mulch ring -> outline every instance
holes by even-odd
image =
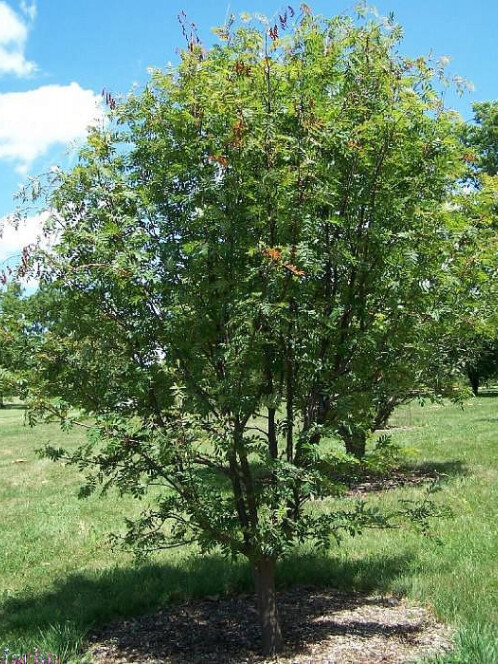
[[[278,599],[282,630],[286,646],[278,661],[290,664],[404,664],[451,649],[451,629],[436,622],[428,611],[392,597],[369,596],[357,593],[341,593],[336,591],[301,588],[279,593]],[[260,664],[266,661],[259,653],[260,637],[257,614],[252,596],[245,595],[232,598],[213,598],[171,606],[153,615],[111,624],[90,636],[89,649],[94,664],[194,664],[201,663]]]
[[[446,476],[435,471],[425,470],[411,470],[395,468],[390,470],[385,477],[374,475],[370,476],[366,475],[360,479],[349,483],[349,488],[347,495],[354,497],[373,492],[378,492],[406,487],[417,487],[431,484],[444,478]],[[343,482],[347,484],[347,477]]]

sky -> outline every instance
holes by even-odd
[[[69,169],[75,162],[77,146],[82,144],[88,125],[97,120],[102,112],[102,88],[116,95],[125,94],[134,86],[147,83],[149,67],[160,68],[177,60],[183,39],[177,17],[182,9],[197,24],[200,36],[207,45],[214,40],[210,28],[223,24],[229,13],[260,12],[270,17],[285,8],[286,4],[273,0],[149,0],[0,0],[0,222],[16,208],[14,196],[23,182],[56,166]],[[472,120],[472,102],[498,99],[498,59],[496,49],[496,31],[498,24],[498,0],[377,0],[371,0],[382,16],[392,12],[405,31],[400,51],[410,57],[429,54],[450,57],[449,72],[472,82],[474,90],[460,97],[450,92],[446,104],[459,111],[465,120]],[[35,239],[40,229],[40,217],[33,213],[26,224],[16,231],[6,224],[0,242],[0,270],[17,261],[21,248]],[[330,17],[352,9],[355,3],[332,0],[308,0],[314,12]],[[290,3],[298,10],[299,2]]]

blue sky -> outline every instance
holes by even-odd
[[[286,5],[274,0],[235,0],[218,2],[200,0],[0,0],[0,218],[12,211],[15,205],[13,197],[21,182],[56,165],[68,167],[75,147],[81,141],[86,127],[99,113],[100,91],[104,88],[114,94],[125,93],[135,84],[143,85],[147,79],[147,67],[161,67],[177,59],[177,49],[183,45],[177,15],[182,8],[198,26],[201,37],[208,43],[213,38],[209,28],[223,23],[228,13],[260,12],[270,16]],[[447,103],[461,112],[465,120],[472,117],[471,102],[498,98],[498,60],[496,52],[496,29],[498,25],[498,0],[476,0],[472,3],[461,0],[381,0],[373,2],[383,16],[393,11],[396,19],[403,27],[405,36],[400,50],[408,56],[426,55],[431,50],[437,56],[451,57],[450,71],[472,81],[476,89],[462,98],[450,94]],[[16,233],[9,228],[0,239],[0,264],[17,254],[21,246],[32,240],[40,226],[35,216],[27,226]],[[310,0],[309,4],[315,12],[331,16],[351,8],[355,4],[336,0]]]

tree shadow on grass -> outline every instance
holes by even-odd
[[[450,477],[464,476],[468,474],[468,467],[460,460],[447,460],[445,461],[430,461],[407,463],[400,467],[401,471],[414,474],[429,479],[442,479]]]
[[[41,635],[55,626],[71,625],[71,633],[82,635],[112,621],[128,619],[156,611],[162,607],[175,606],[179,603],[209,597],[229,602],[248,601],[240,597],[249,594],[252,602],[252,584],[250,570],[244,562],[229,563],[220,557],[196,557],[192,556],[176,564],[155,564],[73,574],[56,582],[51,589],[41,593],[29,593],[4,600],[1,612],[2,631],[19,639],[29,649],[39,644]],[[360,560],[340,560],[330,556],[298,555],[281,563],[278,572],[280,590],[297,586],[333,587],[340,591],[385,592],[391,581],[409,566],[411,558],[407,556],[373,556]],[[248,617],[233,626],[233,641],[243,638],[246,627],[252,643],[255,629],[259,629],[255,615],[247,608],[240,614]]]
[[[491,416],[489,417],[484,417],[474,418],[472,421],[475,423],[498,423],[498,416]]]

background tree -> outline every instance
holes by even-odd
[[[472,350],[472,358],[467,361],[465,368],[473,392],[476,397],[482,382],[494,378],[498,377],[498,340],[484,336],[474,339],[474,344]]]
[[[473,122],[462,127],[462,140],[466,149],[464,157],[467,164],[465,179],[466,188],[463,196],[459,197],[457,215],[461,212],[473,218],[472,229],[479,229],[477,243],[474,237],[466,236],[467,251],[474,242],[473,259],[477,268],[473,280],[466,280],[476,300],[474,315],[463,325],[462,336],[467,339],[466,346],[467,359],[464,368],[473,391],[476,396],[483,381],[498,377],[498,323],[496,315],[496,279],[498,275],[496,243],[496,235],[498,215],[498,101],[477,103],[473,105],[474,116]]]
[[[0,400],[4,397],[18,397],[23,398],[27,396],[31,373],[37,361],[37,355],[45,340],[47,312],[50,308],[46,293],[42,289],[29,296],[26,296],[24,287],[15,281],[9,281],[0,292]],[[57,308],[51,301],[52,314],[57,317]],[[47,395],[55,393],[49,391],[49,384],[45,386]]]
[[[472,170],[485,173],[489,176],[494,176],[498,175],[498,101],[487,101],[473,104],[473,113],[474,111],[473,123],[466,125],[463,134],[465,143],[468,148],[475,151],[474,153],[469,153]]]
[[[22,298],[22,287],[18,284],[13,282],[0,289],[0,407],[4,407],[4,398],[15,396],[18,392],[19,373],[24,363],[25,355],[25,345],[23,341],[24,317],[24,304]]]
[[[178,67],[155,72],[147,88],[119,103],[107,94],[108,122],[92,130],[73,170],[59,174],[47,200],[54,237],[51,251],[39,251],[37,264],[46,305],[43,342],[30,388],[33,421],[38,410],[72,422],[75,407],[91,418],[88,443],[68,458],[90,472],[84,494],[104,483],[141,497],[151,484],[164,489],[154,506],[130,526],[126,541],[145,551],[196,541],[204,552],[216,547],[228,555],[244,555],[252,566],[259,602],[265,653],[275,653],[281,641],[275,597],[275,562],[306,538],[326,547],[344,531],[353,534],[366,525],[386,526],[386,519],[359,503],[352,509],[331,510],[326,499],[339,491],[320,462],[322,435],[340,432],[352,453],[363,454],[361,433],[372,429],[382,410],[427,385],[428,368],[437,364],[429,339],[442,331],[447,310],[457,302],[447,260],[455,258],[455,236],[462,232],[443,205],[455,184],[462,162],[456,115],[445,111],[433,85],[434,70],[423,59],[402,59],[396,51],[401,30],[390,22],[353,21],[343,16],[328,21],[312,15],[304,4],[299,18],[290,7],[275,26],[248,20],[240,27],[231,21],[217,31],[221,42],[206,52],[191,29],[183,23],[187,44]],[[47,449],[53,459],[68,455],[62,450]]]

